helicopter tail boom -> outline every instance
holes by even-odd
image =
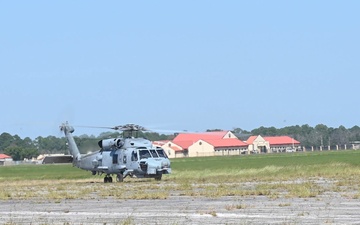
[[[68,122],[64,123],[60,126],[60,130],[63,131],[66,137],[68,142],[68,146],[71,154],[72,155],[74,160],[73,162],[75,163],[81,159],[81,155],[79,150],[72,135],[73,131],[74,133],[74,128],[68,124]]]

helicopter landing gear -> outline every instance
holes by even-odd
[[[124,176],[123,178],[123,174],[122,175],[121,173],[117,174],[117,178],[116,176],[117,182],[123,182]]]
[[[162,178],[162,174],[158,174],[155,178],[155,180],[160,181]]]
[[[104,178],[104,183],[112,183],[113,181],[112,177],[110,175],[106,175]]]

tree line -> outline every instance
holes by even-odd
[[[28,137],[22,139],[17,135],[12,135],[5,132],[0,135],[0,153],[4,153],[12,157],[14,161],[23,160],[26,158],[31,159],[40,155],[41,154],[60,154],[58,153],[68,154],[68,148],[66,144],[67,142],[65,137],[59,137],[51,136],[43,137],[39,136],[33,140]],[[105,132],[97,136],[92,135],[90,136],[86,135],[74,136],[75,142],[76,142],[81,153],[85,154],[86,153],[97,150],[99,149],[98,142],[99,140],[119,137],[120,134],[117,132]],[[169,135],[159,134],[155,132],[150,132],[148,133],[139,133],[139,137],[146,138],[153,141],[158,140],[174,139],[174,135]]]
[[[327,125],[319,124],[314,127],[307,125],[288,126],[283,128],[267,127],[261,127],[248,131],[239,128],[235,128],[231,131],[236,134],[241,140],[246,141],[248,137],[252,135],[271,136],[280,136],[285,135],[290,136],[299,141],[306,148],[323,146],[350,145],[350,144],[360,140],[360,126],[355,126],[348,129],[343,126],[339,126],[338,128],[327,127]],[[26,158],[30,159],[41,154],[50,154],[61,153],[68,154],[68,150],[65,137],[57,137],[53,136],[43,137],[39,136],[33,140],[28,137],[23,139],[16,135],[12,135],[5,132],[0,135],[0,152],[11,156],[16,161]],[[90,136],[86,135],[76,136],[74,138],[82,154],[99,149],[97,142],[102,139],[119,137],[119,133],[115,132],[105,132],[96,137],[92,135]],[[172,135],[168,135],[152,132],[140,133],[139,136],[146,138],[152,141],[163,140],[172,140],[176,134]],[[218,131],[222,129],[210,129],[206,131]]]
[[[360,141],[360,126],[354,126],[348,129],[343,126],[339,126],[338,128],[327,127],[327,126],[323,124],[319,124],[314,127],[312,127],[306,124],[301,126],[298,125],[294,126],[288,126],[283,128],[267,127],[262,127],[255,129],[250,132],[242,130],[238,128],[235,129],[235,133],[255,135],[268,136],[284,136],[282,135],[290,136],[300,142],[302,146],[307,147],[305,148],[324,146],[329,146],[333,147],[337,145],[342,146],[351,144],[355,142]]]

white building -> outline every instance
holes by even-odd
[[[8,165],[12,164],[13,160],[12,157],[5,154],[0,154],[0,166],[3,165]]]

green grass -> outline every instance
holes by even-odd
[[[225,196],[266,196],[270,198],[286,197],[313,198],[326,193],[336,192],[350,198],[359,198],[360,180],[360,151],[337,151],[329,152],[317,152],[249,155],[193,158],[172,159],[172,174],[163,176],[163,180],[159,182],[152,179],[135,179],[127,178],[124,183],[103,184],[103,176],[92,176],[90,172],[84,171],[69,164],[45,165],[25,165],[0,167],[0,199],[27,199],[31,198],[38,199],[53,199],[57,201],[65,199],[86,198],[148,199],[166,199],[173,195],[214,198]]]
[[[69,179],[83,179],[91,177],[91,173],[72,166],[72,164],[50,164],[48,165],[26,165],[8,166],[4,166],[0,167],[0,181],[3,180],[48,180]]]
[[[360,171],[360,151],[334,151],[330,152],[317,152],[273,154],[250,155],[242,156],[213,157],[195,158],[176,159],[172,160],[172,168],[174,172],[175,178],[181,177],[184,178],[202,180],[206,181],[211,178],[215,179],[219,182],[223,182],[235,180],[241,181],[258,180],[260,181],[292,179],[312,176],[319,177],[321,176],[330,178],[343,175],[345,176],[359,175]]]
[[[264,173],[268,175],[275,175],[281,172],[283,174],[289,173],[294,175],[298,170],[310,171],[316,169],[316,171],[325,171],[335,169],[333,166],[349,167],[360,168],[360,151],[334,151],[330,152],[314,152],[302,153],[280,154],[271,154],[232,156],[209,157],[187,158],[171,159],[173,174],[168,177],[181,177],[187,174],[196,174],[209,176],[227,173],[230,175],[234,173],[242,175],[251,174],[260,174]],[[44,180],[73,179],[85,179],[93,177],[90,172],[74,167],[70,164],[52,164],[48,165],[30,165],[4,166],[0,167],[0,180]]]
[[[269,166],[286,167],[301,166],[324,165],[334,163],[344,163],[356,166],[360,166],[360,151],[330,151],[328,152],[307,152],[275,154],[263,154],[255,155],[233,156],[206,157],[174,159],[172,161],[172,168],[177,171],[198,170],[208,169],[211,170],[234,169],[257,169]]]

